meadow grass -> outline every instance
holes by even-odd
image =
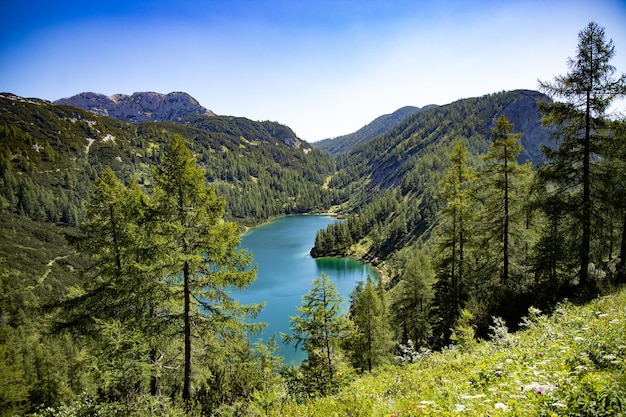
[[[428,415],[505,416],[609,416],[626,415],[626,287],[612,294],[600,297],[582,306],[577,306],[567,302],[561,303],[551,315],[545,315],[535,309],[530,309],[523,322],[524,330],[510,334],[501,323],[494,325],[492,340],[466,343],[463,350],[453,347],[440,352],[435,352],[416,363],[402,366],[391,366],[360,377],[333,396],[313,400],[303,403],[285,402],[275,406],[268,415],[311,416],[380,416],[403,417]]]

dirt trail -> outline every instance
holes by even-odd
[[[58,256],[48,262],[46,265],[48,267],[47,269],[39,279],[37,284],[40,284],[46,279],[48,275],[51,271],[52,267],[57,260],[65,259],[69,257],[69,255],[64,255],[66,256]]]

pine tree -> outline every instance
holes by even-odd
[[[514,233],[514,227],[523,223],[522,203],[519,198],[524,195],[521,189],[523,185],[523,178],[531,175],[530,165],[520,166],[517,162],[517,158],[522,149],[520,142],[522,134],[512,134],[513,125],[509,123],[505,116],[501,115],[491,133],[493,140],[489,152],[483,156],[486,167],[481,173],[480,199],[483,205],[480,216],[480,223],[483,230],[482,238],[492,248],[489,269],[493,268],[493,272],[499,276],[499,284],[505,286],[512,286],[510,280],[512,272],[511,268],[514,257],[512,252],[513,244],[512,239],[516,234],[519,240],[520,233]]]
[[[303,305],[297,308],[297,315],[290,317],[292,335],[282,334],[282,338],[288,343],[293,343],[296,349],[301,346],[307,353],[307,360],[301,367],[308,373],[307,382],[318,394],[325,395],[336,390],[342,382],[338,374],[343,365],[342,360],[342,354],[339,347],[342,340],[347,334],[349,329],[349,321],[342,312],[342,299],[329,275],[323,273],[312,282],[312,288],[309,293],[303,296]]]
[[[92,337],[94,342],[92,347],[101,353],[94,356],[102,383],[101,393],[108,399],[127,398],[128,392],[138,386],[146,385],[149,378],[154,378],[157,372],[147,357],[145,349],[131,340],[140,340],[155,349],[161,324],[153,312],[164,303],[167,292],[166,283],[157,279],[150,263],[153,257],[149,252],[152,248],[147,238],[146,229],[142,226],[149,203],[148,198],[136,184],[126,187],[108,167],[103,171],[93,187],[93,196],[88,205],[85,222],[81,224],[78,233],[67,235],[69,242],[81,252],[90,255],[92,263],[80,288],[74,288],[61,304],[56,321],[57,328],[70,328]],[[118,352],[108,348],[112,339],[139,349],[130,349],[121,357]],[[119,378],[111,377],[121,370],[110,367],[113,361],[126,370],[134,369]]]
[[[241,289],[250,285],[256,277],[256,268],[250,268],[251,256],[237,248],[240,240],[236,224],[223,221],[225,200],[217,197],[212,187],[207,186],[204,175],[181,136],[174,135],[154,172],[155,234],[163,249],[165,267],[173,296],[180,296],[182,318],[184,362],[182,398],[186,403],[191,399],[192,390],[193,339],[203,340],[205,344],[222,344],[229,340],[245,337],[245,331],[249,326],[244,322],[244,318],[256,315],[260,309],[259,305],[242,306],[228,294],[229,289]]]
[[[371,277],[368,276],[364,287],[358,292],[353,303],[350,316],[356,330],[350,344],[353,365],[358,369],[371,372],[373,368],[389,362],[393,340],[383,301],[372,281]]]
[[[606,41],[604,28],[592,21],[579,34],[579,40],[576,57],[568,59],[569,72],[563,76],[556,76],[553,82],[540,82],[540,88],[549,95],[565,101],[541,105],[545,115],[543,120],[545,125],[555,127],[559,144],[557,149],[545,148],[545,153],[551,161],[541,169],[541,174],[548,187],[548,191],[562,196],[563,200],[570,200],[566,196],[571,194],[571,203],[569,209],[580,222],[580,232],[578,253],[579,265],[579,286],[587,286],[589,265],[592,260],[591,243],[593,237],[592,220],[599,203],[594,198],[598,185],[594,172],[594,164],[601,152],[600,137],[606,118],[606,112],[613,101],[626,93],[626,75],[622,74],[619,78],[614,78],[615,68],[610,62],[615,53],[615,48],[612,40]]]
[[[518,165],[517,158],[522,148],[519,142],[522,134],[512,134],[513,126],[503,114],[496,122],[496,126],[492,130],[492,143],[489,151],[482,157],[486,166],[480,173],[474,194],[480,205],[476,218],[473,239],[475,243],[472,253],[473,265],[470,272],[475,281],[468,287],[468,303],[466,307],[473,314],[481,334],[485,333],[491,316],[496,315],[509,320],[517,320],[528,306],[518,305],[519,295],[528,292],[529,283],[528,266],[531,246],[526,243],[532,240],[529,231],[532,219],[527,208],[533,175],[530,163]]]
[[[435,317],[435,335],[439,345],[447,344],[450,335],[450,331],[467,298],[469,281],[466,276],[467,266],[467,244],[470,238],[470,232],[476,213],[476,209],[472,191],[476,177],[476,171],[469,165],[466,148],[458,140],[448,158],[453,165],[446,169],[444,178],[440,184],[440,198],[446,203],[440,212],[439,236],[437,246],[439,255],[435,258],[436,280],[434,287],[435,291],[433,305],[433,313]]]
[[[423,346],[427,344],[431,336],[430,319],[430,312],[433,295],[432,289],[435,274],[429,259],[425,253],[421,252],[408,259],[401,275],[401,281],[393,288],[392,297],[393,301],[391,307],[392,317],[397,336],[401,343],[406,344],[410,339],[414,346]],[[447,300],[448,305],[452,300]]]

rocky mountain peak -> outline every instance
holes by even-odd
[[[199,102],[188,94],[183,92],[174,92],[167,94],[152,92],[136,92],[131,95],[117,94],[111,96],[90,92],[84,92],[71,97],[57,100],[53,104],[75,106],[99,115],[107,116],[123,121],[136,123],[153,121],[164,122],[162,121],[179,122],[184,117],[192,114],[214,116],[213,112],[201,106]]]

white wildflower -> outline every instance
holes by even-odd
[[[506,405],[500,402],[497,403],[496,402],[494,406],[496,409],[500,409],[505,411],[509,408]]]
[[[475,395],[464,395],[460,398],[465,399],[475,399],[482,398],[486,397],[486,394],[479,394]]]
[[[455,407],[454,412],[463,412],[465,411],[467,407],[465,405],[459,404],[455,404]]]

